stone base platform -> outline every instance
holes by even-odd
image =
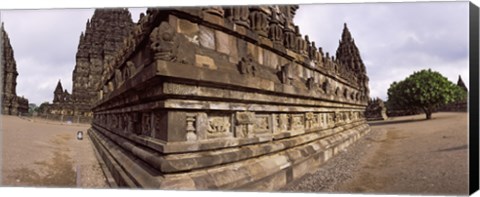
[[[369,127],[363,119],[352,123],[328,129],[320,130],[281,139],[236,147],[184,153],[164,154],[149,148],[156,143],[154,139],[136,139],[120,134],[111,133],[104,129],[94,125],[88,132],[100,156],[99,160],[104,161],[107,170],[106,174],[111,174],[119,187],[140,188],[174,189],[189,190],[239,190],[274,191],[312,171],[370,131]]]

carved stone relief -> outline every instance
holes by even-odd
[[[196,123],[195,125],[196,119],[196,115],[198,114],[192,113],[187,113],[186,116],[186,137],[187,141],[195,141],[197,140],[196,127],[195,129]]]
[[[269,115],[256,115],[255,123],[254,127],[255,133],[267,133],[271,132],[271,120]]]
[[[231,135],[231,124],[230,117],[228,116],[217,116],[213,115],[215,116],[209,116],[208,118],[208,122],[207,133],[209,138],[224,137],[232,136]]]
[[[245,27],[250,28],[249,10],[248,7],[244,6],[234,6],[236,7],[231,7],[226,9],[226,14],[228,19],[234,23]]]
[[[249,74],[253,76],[255,76],[256,69],[256,63],[253,59],[252,55],[250,54],[245,57],[242,58],[238,64],[238,68],[240,73],[243,74]]]
[[[255,113],[253,112],[236,112],[235,117],[236,119],[235,136],[241,138],[248,137],[252,136],[254,131],[255,117]]]
[[[156,60],[160,60],[171,61],[175,60],[177,55],[178,45],[177,36],[175,30],[166,22],[162,22],[159,27],[155,28],[150,35],[151,47],[155,54],[154,56]]]

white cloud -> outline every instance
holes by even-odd
[[[347,23],[364,60],[370,80],[371,96],[385,98],[387,90],[391,82],[400,80],[418,70],[429,67],[440,72],[455,83],[459,74],[468,85],[468,2],[431,2],[429,3],[377,3],[355,4],[324,4],[302,5],[297,12],[295,19],[296,24],[300,26],[300,33],[309,35],[311,41],[315,41],[317,47],[322,47],[324,51],[334,55],[336,51],[343,27],[343,22]],[[93,13],[93,9],[57,9],[53,10],[10,10],[1,12],[1,18],[10,37],[15,53],[19,75],[17,82],[17,94],[26,96],[32,102],[39,104],[45,101],[51,101],[57,81],[61,79],[64,88],[71,92],[72,72],[75,65],[75,56],[80,32],[84,31],[86,21]],[[144,11],[144,8],[130,9],[134,21],[138,20],[139,13]]]

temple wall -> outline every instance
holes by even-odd
[[[140,20],[126,42],[126,46],[107,67],[103,77],[104,88],[98,93],[100,99],[93,109],[92,127],[89,133],[102,161],[118,186],[172,189],[222,189],[275,190],[320,165],[369,131],[364,115],[368,99],[368,76],[355,74],[338,61],[326,56],[296,30],[288,21],[292,21],[296,6],[263,6],[256,8],[207,8],[160,10],[150,9]],[[290,42],[280,39],[272,31],[276,14],[280,15],[279,29]],[[270,24],[270,32],[264,28]]]

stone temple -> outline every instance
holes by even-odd
[[[141,17],[112,61],[105,62],[98,102],[94,104],[92,127],[88,132],[98,153],[100,162],[106,166],[105,172],[113,186],[171,189],[190,189],[249,190],[264,191],[275,190],[315,169],[371,130],[363,115],[369,100],[368,77],[358,49],[346,24],[335,57],[325,53],[299,31],[293,21],[298,5],[221,7],[150,9]]]
[[[2,79],[1,98],[1,113],[9,115],[20,115],[28,113],[28,100],[23,97],[17,96],[16,91],[16,86],[17,84],[16,79],[19,74],[17,71],[16,62],[14,58],[14,52],[7,33],[2,22],[0,34],[1,38],[1,50],[1,61],[0,59],[1,67],[1,75],[0,79]]]
[[[92,114],[91,108],[98,99],[98,92],[101,87],[101,77],[104,70],[104,64],[112,60],[115,53],[123,44],[124,39],[132,29],[134,25],[131,18],[130,12],[126,9],[96,9],[90,21],[87,21],[85,32],[81,32],[76,59],[76,64],[73,73],[73,80],[72,95],[65,89],[64,91],[60,80],[54,91],[54,96],[53,103],[46,107],[46,112],[43,116],[46,118],[60,120],[64,121],[69,120],[76,122],[91,122]]]

